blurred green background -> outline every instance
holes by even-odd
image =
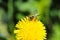
[[[47,40],[60,40],[60,1],[58,0],[0,0],[0,40],[16,40],[15,37],[14,31],[13,33],[16,23],[20,20],[20,19],[26,17],[24,16],[32,15],[39,14],[39,16],[37,16],[37,19],[43,22],[46,27],[47,33],[47,38],[46,36]]]

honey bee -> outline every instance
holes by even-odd
[[[35,21],[37,18],[37,14],[33,15],[30,15],[29,18],[30,21],[33,20]]]
[[[39,15],[37,10],[35,8],[32,13],[29,17],[30,22],[32,20],[36,20],[38,15]]]

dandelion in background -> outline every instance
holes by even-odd
[[[19,29],[15,29],[14,32],[16,35],[16,40],[42,40],[46,39],[46,34],[47,34],[45,29],[46,29],[44,25],[41,21],[39,21],[33,16],[29,17],[27,17],[23,19],[20,20],[22,21],[20,21],[16,24],[16,28],[17,28]]]

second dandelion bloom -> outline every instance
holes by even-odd
[[[41,21],[37,21],[39,20],[33,18],[32,20],[29,20],[29,17],[25,17],[27,18],[21,19],[21,21],[20,21],[16,24],[16,28],[17,28],[19,29],[15,29],[14,32],[16,35],[16,40],[42,40],[46,39],[46,34],[47,34],[45,29],[46,29],[44,25]]]

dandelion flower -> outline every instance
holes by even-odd
[[[44,25],[40,20],[39,22],[36,18],[34,21],[34,17],[32,20],[29,20],[29,17],[25,17],[27,18],[21,19],[21,21],[20,21],[16,24],[16,28],[17,28],[19,29],[15,29],[14,32],[16,35],[16,40],[42,40],[46,39],[46,30],[44,29],[46,29]]]

